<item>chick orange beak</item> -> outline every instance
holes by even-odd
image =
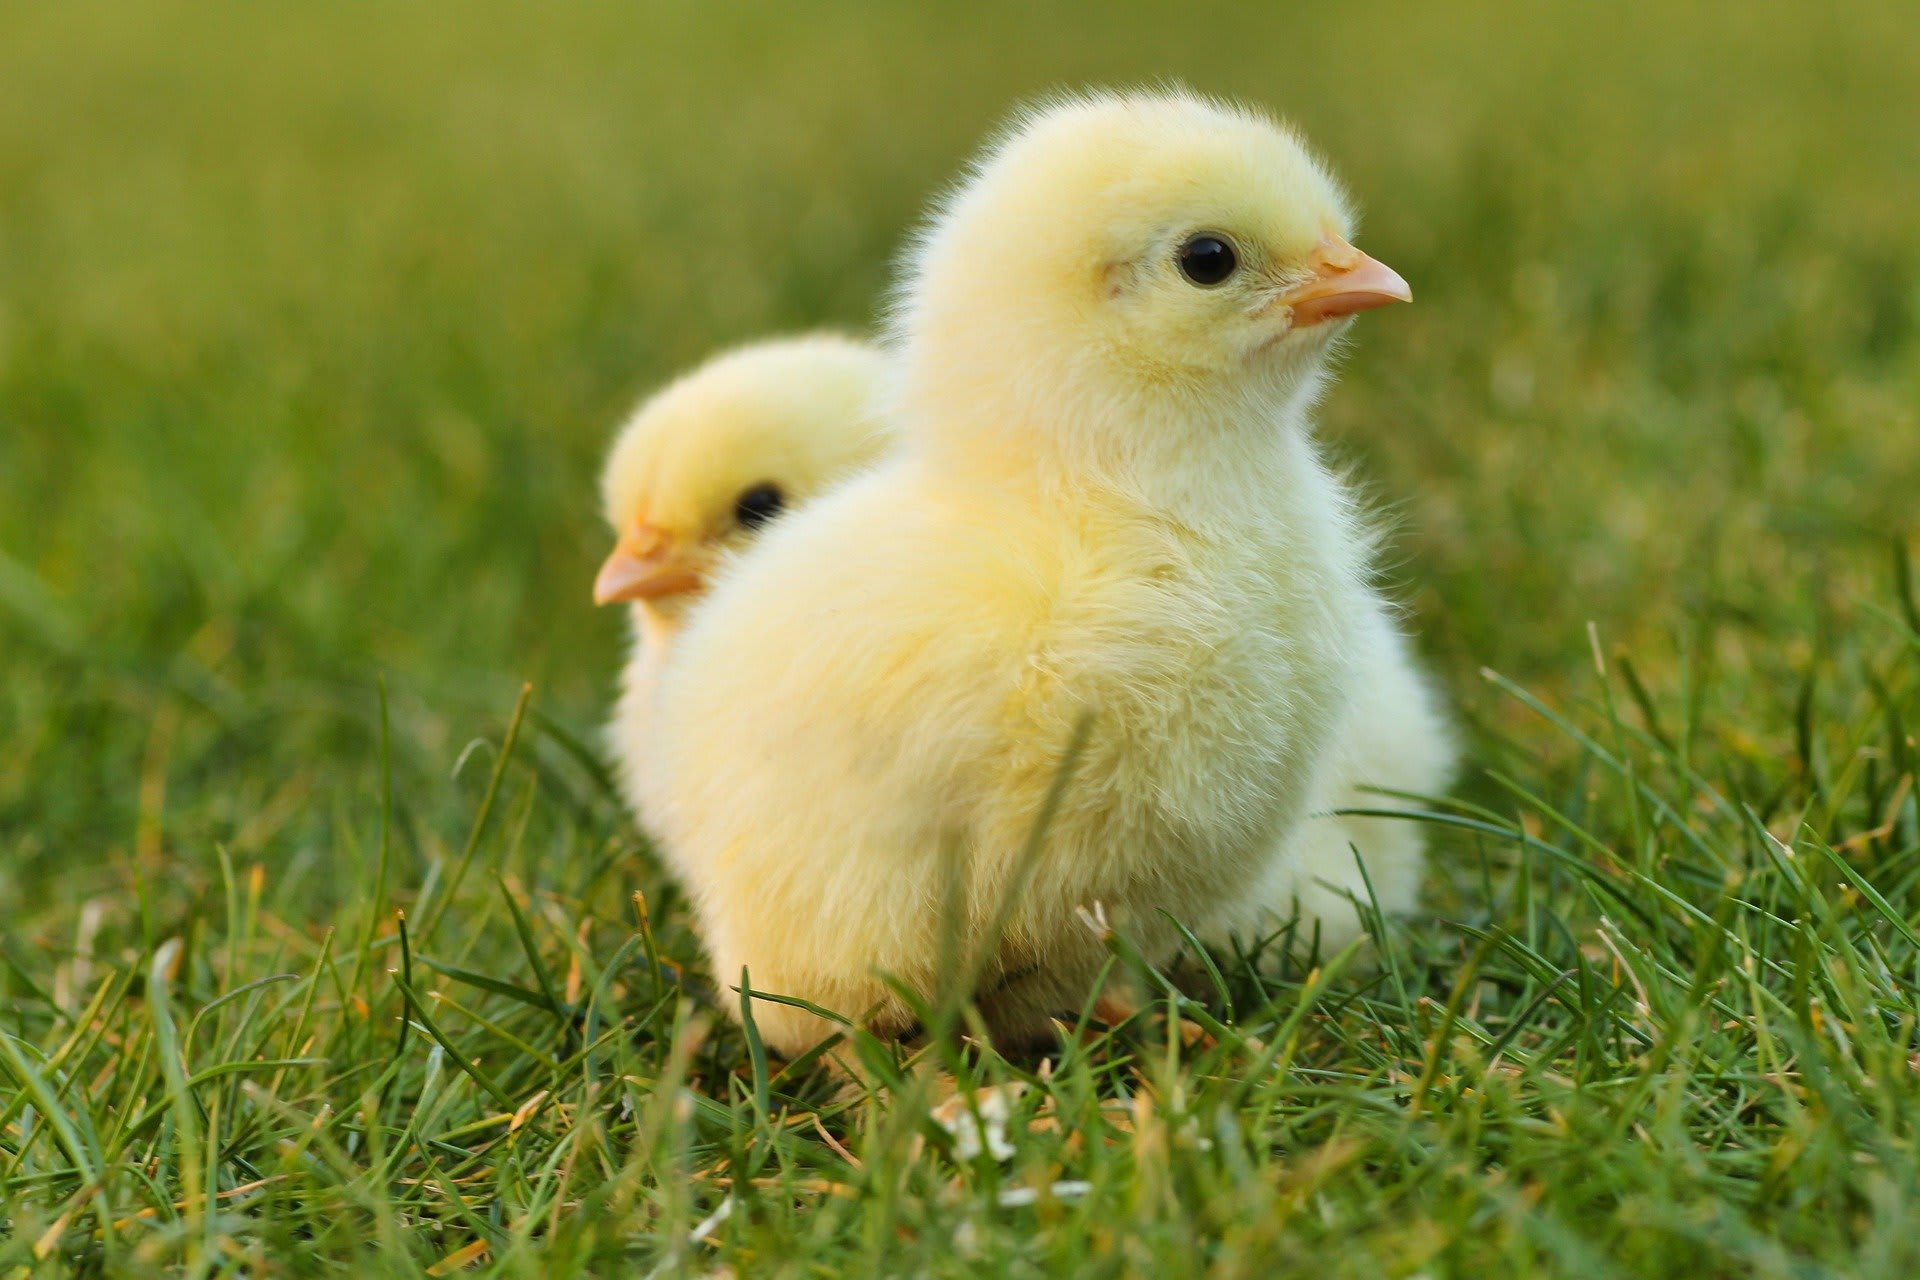
[[[1290,308],[1294,327],[1299,328],[1412,299],[1410,286],[1396,271],[1362,252],[1338,235],[1327,235],[1316,248],[1310,260],[1314,273],[1306,282],[1280,297],[1279,301]]]
[[[594,601],[598,605],[671,596],[698,590],[703,580],[691,556],[679,547],[675,539],[658,529],[641,523],[622,535],[599,571],[594,584]]]

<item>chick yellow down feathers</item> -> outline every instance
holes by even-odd
[[[1213,921],[1271,878],[1312,805],[1334,732],[1353,701],[1361,630],[1384,607],[1368,583],[1367,542],[1346,489],[1322,463],[1308,429],[1330,342],[1353,313],[1409,297],[1404,280],[1351,246],[1352,215],[1338,187],[1294,136],[1254,113],[1179,94],[1078,97],[1025,116],[946,201],[920,243],[895,309],[897,444],[884,462],[775,525],[696,608],[661,677],[656,764],[645,783],[647,807],[691,890],[717,975],[862,1018],[881,1033],[907,1030],[915,1017],[888,979],[936,999],[957,979],[942,968],[944,927],[983,958],[974,997],[992,1032],[1010,1041],[1045,1036],[1052,1014],[1081,1006],[1107,954],[1076,909],[1099,902],[1110,922],[1157,958],[1178,944],[1163,912],[1190,923]],[[762,1001],[754,1015],[769,1043],[795,1053],[832,1028],[794,1005]],[[1092,729],[1037,858],[1024,867],[1022,853],[1080,723]]]
[[[1386,608],[1374,608],[1360,619],[1351,658],[1355,686],[1312,786],[1307,817],[1284,836],[1278,855],[1243,899],[1232,903],[1201,932],[1210,941],[1223,942],[1232,934],[1251,941],[1291,922],[1301,940],[1317,940],[1323,955],[1338,950],[1363,931],[1362,907],[1393,917],[1414,909],[1425,863],[1425,829],[1416,818],[1386,815],[1414,813],[1451,786],[1457,767],[1458,746],[1436,690],[1418,666],[1409,643]]]
[[[622,428],[603,473],[604,510],[618,540],[594,584],[597,603],[630,603],[633,641],[609,733],[624,791],[637,813],[653,744],[653,706],[659,673],[687,612],[717,573],[772,521],[878,457],[889,439],[881,409],[890,368],[883,354],[871,344],[829,333],[756,342],[718,355],[648,398]]]

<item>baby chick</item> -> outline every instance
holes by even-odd
[[[1295,137],[1258,115],[1180,93],[1073,98],[1030,114],[980,161],[922,238],[895,313],[898,445],[884,462],[774,527],[696,609],[663,677],[647,805],[690,886],[717,974],[859,1017],[879,1033],[903,1033],[915,1019],[895,983],[935,1000],[966,979],[991,1032],[1008,1042],[1045,1037],[1053,1014],[1082,1004],[1106,955],[1075,909],[1098,901],[1110,921],[1157,959],[1178,943],[1167,917],[1206,922],[1272,875],[1351,697],[1363,622],[1379,605],[1351,497],[1318,456],[1308,426],[1331,342],[1353,313],[1410,298],[1404,280],[1351,245],[1352,216],[1340,190]],[[792,1004],[760,1001],[754,1015],[767,1042],[793,1054],[832,1029]],[[1035,858],[1023,854],[1080,724],[1092,727]],[[948,929],[975,963],[955,969]]]
[[[602,476],[605,512],[619,539],[593,585],[596,604],[631,603],[632,648],[609,733],[627,800],[640,815],[641,778],[647,770],[655,687],[662,665],[689,607],[721,565],[785,510],[813,496],[879,455],[888,441],[879,409],[889,364],[872,344],[830,333],[752,343],[715,357],[648,398],[623,427]]]

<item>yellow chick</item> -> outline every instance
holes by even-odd
[[[879,348],[833,333],[761,341],[718,355],[651,396],[623,426],[603,473],[604,510],[618,538],[593,587],[596,604],[630,603],[633,643],[609,733],[625,795],[637,815],[652,739],[652,707],[659,673],[688,609],[715,573],[777,517],[879,456],[889,439],[880,410],[889,366]]]
[[[1046,1037],[1052,1015],[1082,1004],[1107,954],[1076,909],[1093,904],[1156,959],[1178,944],[1162,910],[1191,923],[1212,920],[1274,873],[1351,696],[1363,620],[1382,607],[1369,584],[1367,543],[1348,492],[1320,460],[1308,428],[1331,342],[1353,313],[1410,298],[1404,280],[1351,245],[1352,216],[1338,187],[1294,136],[1252,112],[1177,93],[1087,96],[1026,115],[947,200],[920,242],[895,310],[897,446],[883,463],[773,527],[695,610],[660,685],[657,765],[646,778],[647,805],[692,892],[717,975],[858,1017],[883,1035],[909,1031],[915,1016],[892,982],[937,1000],[966,975],[988,1028],[1005,1043]],[[759,1001],[754,1013],[765,1040],[789,1054],[813,1044],[832,1027],[792,1004]],[[1092,727],[1037,858],[1023,855],[1078,724]],[[955,970],[942,939],[950,928],[980,966]]]

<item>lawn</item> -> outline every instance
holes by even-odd
[[[1081,9],[959,6],[6,5],[0,27],[0,1275],[715,1275],[1912,1276],[1920,1273],[1920,567],[1920,81],[1910,3],[1645,7],[1481,2],[1159,6],[1130,1]],[[1391,577],[1470,742],[1473,773],[1430,817],[1437,856],[1423,917],[1383,924],[1375,958],[1314,956],[1303,936],[1139,977],[1160,999],[1123,1028],[1088,1027],[1046,1061],[863,1045],[865,1087],[767,1056],[723,1014],[677,893],[609,793],[597,732],[621,650],[620,619],[587,601],[604,543],[593,481],[613,424],[647,387],[723,343],[797,326],[865,327],[917,214],[1013,103],[1053,86],[1173,78],[1266,104],[1301,124],[1367,209],[1362,243],[1412,280],[1418,304],[1369,319],[1321,418],[1326,438],[1396,519]],[[1008,1159],[968,1154],[928,1113],[939,1075],[1012,1093]]]

